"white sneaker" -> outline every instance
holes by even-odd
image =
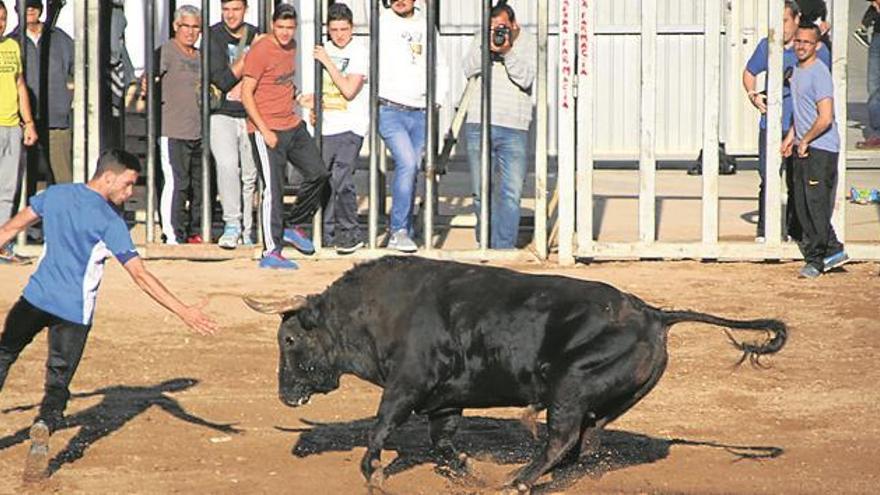
[[[235,249],[239,243],[241,238],[241,230],[235,226],[227,225],[224,229],[224,231],[218,241],[218,246],[225,249]]]
[[[388,248],[407,253],[412,253],[418,250],[417,246],[408,235],[406,229],[401,229],[391,234],[388,244]]]

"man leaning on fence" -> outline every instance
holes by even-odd
[[[313,254],[315,249],[298,225],[310,221],[318,209],[326,203],[329,195],[329,174],[318,150],[302,119],[297,113],[294,78],[295,72],[297,13],[293,6],[281,3],[274,10],[271,34],[254,43],[245,60],[243,75],[242,101],[248,116],[248,130],[256,162],[263,179],[262,217],[264,250],[259,267],[275,269],[297,269],[297,263],[282,256],[283,243],[288,243],[305,254]],[[303,180],[298,192],[296,201],[285,214],[283,200],[286,168],[288,161],[301,173]]]
[[[491,14],[490,48],[492,61],[491,88],[491,132],[490,143],[492,158],[490,169],[491,198],[490,207],[490,247],[494,249],[511,249],[516,247],[520,217],[520,200],[527,169],[528,131],[532,115],[531,93],[536,71],[536,47],[532,37],[523,32],[516,19],[514,10],[507,3],[493,7]],[[467,149],[475,211],[477,216],[477,237],[480,231],[481,185],[481,109],[481,99],[475,98],[470,101],[464,130],[467,140]],[[468,78],[481,74],[482,49],[481,45],[482,33],[477,32],[465,60],[464,73]]]
[[[244,67],[244,58],[257,33],[257,29],[243,20],[248,7],[248,0],[221,0],[222,21],[211,27],[209,59],[210,65],[211,99],[212,112],[210,129],[211,137],[211,150],[216,163],[216,176],[225,227],[217,245],[230,250],[240,244],[253,245],[253,207],[257,173],[249,139],[247,134],[246,113],[241,102],[241,79]]]
[[[391,0],[390,5],[391,12],[383,12],[380,18],[379,117],[379,131],[392,156],[395,168],[391,187],[392,199],[388,247],[404,252],[413,252],[418,249],[414,241],[413,208],[418,172],[425,146],[426,121],[427,67],[427,28],[424,14],[415,7],[414,0]],[[437,102],[443,101],[447,88],[447,75],[445,62],[436,39],[438,48],[435,74]]]
[[[817,26],[810,24],[799,28],[796,33],[794,43],[798,61],[791,78],[794,123],[782,144],[782,156],[794,155],[793,172],[794,206],[800,228],[799,236],[793,235],[798,242],[806,263],[799,273],[802,278],[815,279],[823,273],[846,263],[848,258],[843,245],[836,236],[831,220],[835,199],[840,138],[834,113],[833,84],[830,70],[817,59],[817,45],[820,41],[821,34]]]
[[[12,38],[4,36],[7,22],[8,12],[4,2],[0,0],[0,225],[4,224],[11,216],[13,210],[15,193],[18,185],[22,142],[27,146],[33,145],[37,140],[37,133],[29,101],[28,93],[22,72],[19,44]],[[13,254],[12,242],[7,245],[0,245],[0,264],[21,262],[22,260]]]
[[[768,51],[769,47],[767,38],[763,38],[759,42],[747,63],[742,75],[742,82],[750,103],[761,112],[759,127],[759,155],[758,168],[760,180],[759,187],[758,220],[756,232],[756,242],[765,242],[765,212],[767,160],[765,149],[767,140],[766,132],[767,126],[766,79],[763,93],[757,90],[757,78],[759,74],[767,72],[769,63]],[[798,59],[793,42],[800,20],[800,11],[797,3],[793,0],[786,0],[784,5],[783,24],[783,39],[784,45],[783,60],[782,119],[783,138],[792,124],[792,99],[789,79]],[[788,210],[786,214],[787,224],[793,222],[792,173],[790,169],[791,159],[784,159],[784,165],[789,193]],[[830,53],[826,46],[820,43],[816,52],[818,59],[830,69],[831,64]]]

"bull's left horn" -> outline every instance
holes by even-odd
[[[256,311],[267,314],[280,314],[301,309],[307,302],[307,298],[297,295],[290,298],[274,301],[262,301],[250,296],[243,296],[242,299],[249,307]]]

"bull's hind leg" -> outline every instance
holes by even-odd
[[[517,473],[512,485],[521,491],[529,489],[535,481],[554,466],[577,442],[580,436],[581,424],[584,413],[579,404],[577,397],[563,398],[549,407],[547,413],[547,421],[548,439],[542,452],[529,464]]]
[[[442,474],[450,474],[454,476],[463,476],[468,474],[468,459],[466,454],[458,452],[454,447],[453,438],[459,426],[462,415],[462,409],[445,409],[429,413],[431,440],[439,460],[438,471]]]

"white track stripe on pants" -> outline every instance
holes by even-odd
[[[161,232],[166,238],[166,244],[178,244],[172,222],[172,201],[175,184],[174,179],[174,175],[170,157],[169,138],[164,136],[160,138],[160,160],[164,178],[164,182],[160,197]]]
[[[262,172],[263,180],[262,219],[262,227],[265,246],[264,255],[273,252],[276,248],[272,235],[271,222],[272,224],[272,189],[271,185],[272,177],[272,166],[268,156],[268,152],[265,141],[262,135],[259,131],[255,131],[254,135],[258,153],[261,163],[259,168]]]

